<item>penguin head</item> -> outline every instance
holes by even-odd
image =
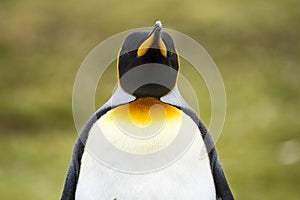
[[[162,25],[160,21],[157,21],[151,31],[135,32],[127,36],[119,53],[117,65],[119,84],[126,92],[138,98],[149,97],[159,98],[170,92],[174,87],[176,85],[179,67],[179,56],[176,51],[172,37],[167,33],[162,30]]]

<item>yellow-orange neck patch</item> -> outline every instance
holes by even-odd
[[[128,104],[122,105],[113,109],[99,119],[97,123],[100,129],[100,133],[102,133],[109,142],[119,149],[130,153],[139,154],[146,154],[156,152],[170,145],[182,130],[182,124],[185,118],[183,112],[175,107],[164,103],[155,98],[140,98]]]
[[[115,109],[113,114],[119,118],[131,120],[135,125],[142,128],[151,125],[152,122],[163,121],[168,120],[172,120],[173,118],[180,117],[181,113],[178,109],[170,105],[164,103],[155,98],[142,98],[134,101],[128,104],[120,106]]]

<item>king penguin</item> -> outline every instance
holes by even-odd
[[[219,160],[213,139],[198,116],[183,99],[177,87],[177,81],[180,64],[180,59],[172,38],[168,33],[163,31],[161,22],[157,20],[152,31],[146,31],[134,32],[127,36],[118,55],[117,61],[118,87],[108,102],[93,114],[82,131],[74,147],[72,158],[66,179],[61,199],[66,200],[163,200],[169,199],[176,200],[234,200],[233,196]],[[93,151],[100,151],[103,141],[112,146],[111,151],[103,148],[105,152],[99,152],[100,155],[104,155],[122,168],[125,162],[114,160],[116,154],[112,152],[124,152],[129,155],[136,155],[143,158],[149,155],[156,155],[152,162],[138,163],[133,159],[131,163],[129,158],[129,168],[134,169],[138,166],[147,167],[157,167],[166,160],[172,160],[171,164],[166,164],[161,168],[149,173],[127,173],[99,162]],[[186,142],[188,135],[194,136],[187,148],[183,151],[182,143]],[[174,160],[172,156],[180,151],[184,152]],[[103,138],[99,139],[100,134]]]

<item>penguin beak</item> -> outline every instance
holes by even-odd
[[[165,57],[167,56],[167,51],[166,46],[161,37],[161,35],[162,25],[160,21],[157,21],[154,26],[148,37],[139,47],[137,52],[137,56],[141,57],[144,56],[151,47],[154,46],[154,48],[159,49],[162,55]]]

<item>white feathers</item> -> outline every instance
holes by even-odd
[[[100,163],[87,151],[85,151],[82,158],[80,174],[76,192],[76,200],[112,200],[116,198],[119,200],[151,200],[170,199],[174,200],[191,199],[197,199],[214,200],[216,199],[214,182],[210,168],[209,159],[207,155],[205,158],[199,159],[200,151],[205,147],[200,133],[197,127],[196,137],[191,146],[181,158],[171,165],[159,171],[145,174],[135,174],[123,173],[109,168]],[[192,121],[190,117],[182,113],[185,118]],[[191,129],[184,129],[183,131],[189,131],[194,128],[192,126]]]

